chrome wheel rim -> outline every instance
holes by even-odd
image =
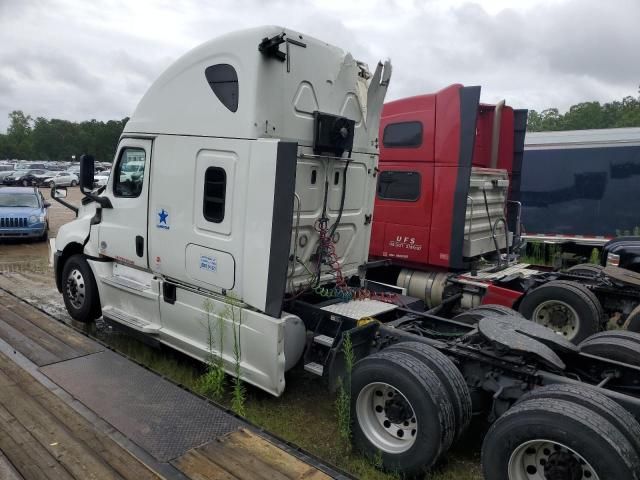
[[[569,340],[571,340],[577,335],[580,325],[580,319],[575,309],[565,302],[558,300],[547,300],[536,307],[533,313],[532,318],[535,322],[553,330],[557,333],[561,334]]]
[[[83,306],[86,294],[84,277],[78,269],[73,269],[67,277],[66,284],[66,291],[67,297],[74,308],[79,310]]]
[[[508,480],[545,480],[551,478],[560,478],[568,480],[600,480],[595,470],[580,454],[568,447],[558,442],[543,439],[529,441],[516,448],[509,459],[508,470]]]
[[[368,385],[360,391],[356,401],[356,417],[362,432],[377,450],[393,454],[403,453],[411,448],[416,440],[418,425],[414,409],[408,400],[399,390],[388,384],[380,382],[375,382]]]

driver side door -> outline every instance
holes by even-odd
[[[101,255],[112,258],[118,263],[143,269],[148,269],[147,238],[147,213],[149,189],[149,178],[152,141],[145,139],[124,138],[120,143],[113,172],[106,190],[103,195],[109,198],[113,207],[102,209],[102,217],[99,227],[99,250]]]

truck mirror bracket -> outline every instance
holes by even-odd
[[[286,36],[284,32],[269,38],[264,38],[259,45],[258,49],[265,57],[270,58],[274,58],[282,62],[284,62],[286,58],[286,54],[279,50],[279,45],[285,42],[284,36]]]

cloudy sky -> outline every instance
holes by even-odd
[[[196,45],[225,32],[263,24],[279,24],[307,33],[350,51],[373,67],[378,59],[390,57],[394,65],[390,99],[430,92],[454,82],[483,85],[483,101],[492,102],[504,97],[513,106],[541,110],[555,105],[562,110],[577,102],[589,100],[608,101],[637,93],[640,80],[640,0],[370,0],[366,1],[324,0],[0,0],[0,133],[6,129],[8,112],[19,108],[34,117],[43,116],[73,120],[118,119],[128,116],[152,81],[176,58]]]

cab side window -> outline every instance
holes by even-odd
[[[385,128],[383,134],[383,145],[387,148],[395,148],[400,147],[404,148],[419,147],[422,145],[423,131],[422,123],[418,121],[413,121],[409,122],[390,123]]]
[[[419,172],[407,171],[384,171],[379,174],[377,190],[378,198],[385,200],[408,201],[412,202],[417,201],[420,197],[420,191],[421,177]]]
[[[204,184],[203,209],[203,215],[207,221],[215,223],[220,223],[224,220],[225,210],[226,185],[227,181],[226,171],[223,168],[217,167],[208,167],[205,173]]]
[[[146,155],[144,150],[139,148],[126,148],[122,150],[118,164],[116,168],[114,179],[114,196],[118,197],[133,198],[137,197],[141,194],[143,186]]]

